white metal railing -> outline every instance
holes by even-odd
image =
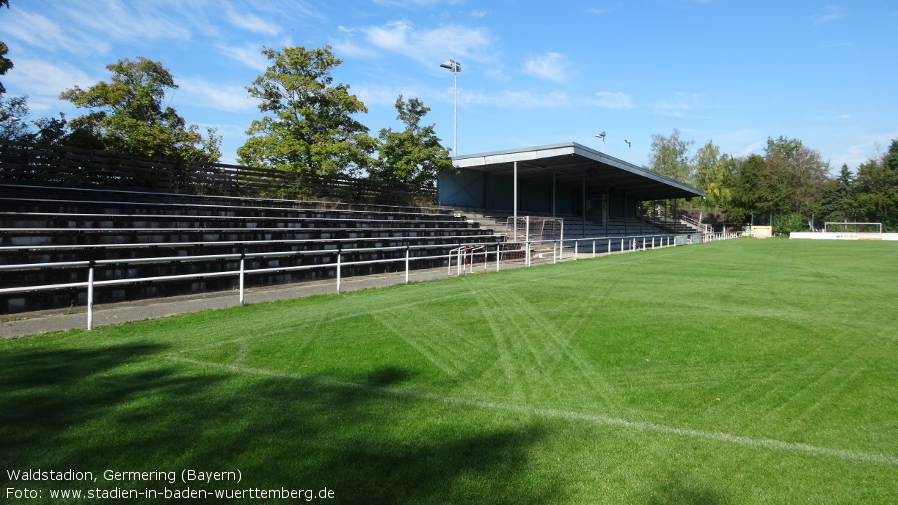
[[[452,269],[452,262],[453,256],[457,258],[456,264],[457,274],[455,275],[460,275],[473,272],[475,260],[475,256],[479,250],[484,258],[484,272],[486,272],[488,260],[486,248],[486,245],[465,245],[450,250],[448,257],[448,264],[447,275],[451,275]],[[496,249],[497,253],[497,258],[496,263],[498,268],[500,260],[498,253],[501,248],[497,245]]]
[[[450,276],[453,255],[457,261],[458,274],[461,274],[462,262],[469,266],[472,274],[474,262],[482,258],[487,272],[490,255],[495,258],[495,270],[499,271],[503,256],[522,254],[522,258],[506,259],[507,263],[522,262],[524,266],[532,266],[534,245],[552,244],[552,263],[565,260],[565,250],[572,252],[570,259],[579,259],[581,243],[591,245],[591,256],[596,257],[601,249],[605,253],[642,251],[691,243],[690,236],[661,234],[617,237],[573,238],[560,240],[528,241],[521,243],[519,248],[502,248],[504,242],[406,246],[371,248],[323,249],[307,251],[288,251],[257,253],[159,257],[1,265],[0,271],[48,269],[74,267],[89,267],[86,281],[40,285],[0,288],[0,294],[8,294],[76,288],[87,288],[87,330],[93,329],[94,290],[102,287],[143,282],[161,282],[188,279],[237,276],[239,286],[238,295],[241,306],[245,301],[245,276],[268,273],[334,268],[336,280],[335,291],[340,294],[343,269],[352,266],[404,262],[405,283],[409,282],[412,261],[448,260]],[[104,267],[140,264],[202,261],[223,260],[235,263],[234,269],[224,271],[103,280],[95,280],[95,270]],[[271,267],[247,269],[245,259],[336,254],[336,261],[332,263]],[[344,256],[353,254],[404,250],[406,254],[397,257],[362,261],[344,261]],[[738,237],[731,232],[700,235],[701,243]],[[445,251],[448,246],[451,252],[432,255],[412,255],[411,251],[440,249]],[[548,257],[541,253],[536,259],[548,261]]]
[[[703,234],[708,234],[713,233],[710,225],[701,222],[689,216],[684,216],[679,217],[679,220],[694,228]]]

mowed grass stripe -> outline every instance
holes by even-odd
[[[368,384],[336,381],[323,378],[229,365],[199,361],[176,356],[168,356],[169,359],[202,367],[225,370],[233,373],[284,378],[301,381],[323,382],[329,386],[336,386],[357,389],[361,388],[374,393],[422,399],[480,409],[505,411],[543,417],[607,425],[629,429],[703,439],[746,446],[803,453],[818,456],[825,456],[857,461],[879,463],[898,466],[898,457],[880,454],[868,454],[770,439],[759,439],[723,433],[719,433],[595,415],[585,413],[541,408],[436,395],[432,393],[385,387],[375,387]]]
[[[339,490],[346,501],[377,503],[786,503],[898,503],[894,479],[898,455],[898,316],[893,309],[898,273],[895,243],[829,243],[746,239],[628,254],[366,291],[234,308],[143,323],[0,342],[0,447],[11,467],[158,468],[228,464],[242,468],[259,485],[323,485]]]

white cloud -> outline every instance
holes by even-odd
[[[393,21],[381,26],[369,27],[360,29],[368,43],[377,48],[402,54],[417,61],[430,65],[452,58],[461,62],[464,68],[465,59],[480,61],[489,60],[488,48],[491,43],[488,32],[484,29],[468,28],[455,24],[446,25],[428,30],[419,30],[409,21]]]
[[[463,1],[461,0],[375,0],[375,3],[385,7],[395,8],[396,7],[433,7],[440,4],[454,5],[459,4]]]
[[[354,94],[368,106],[386,106],[393,107],[400,94],[406,99],[413,98],[425,98],[426,102],[429,94],[426,90],[413,87],[370,86],[361,85],[359,86],[352,86],[350,92]]]
[[[248,96],[248,92],[243,86],[231,85],[222,85],[198,78],[188,78],[179,79],[179,89],[174,92],[181,102],[188,102],[193,105],[226,112],[248,112],[256,109],[256,102]],[[183,101],[180,95],[185,95]]]
[[[107,54],[118,42],[143,43],[160,40],[191,40],[192,34],[190,27],[209,24],[198,10],[176,4],[161,4],[145,2],[122,2],[115,0],[95,0],[88,2],[48,2],[49,6],[39,13],[14,6],[1,31],[31,46],[54,52],[63,51],[79,55]]]
[[[66,26],[78,30],[88,31],[121,41],[153,41],[162,39],[177,40],[190,40],[192,36],[191,26],[196,26],[208,22],[198,9],[194,9],[187,5],[146,3],[142,2],[122,2],[114,0],[97,0],[67,7],[63,12],[67,21]]]
[[[822,24],[832,22],[844,18],[844,12],[838,7],[829,6],[824,8],[824,12],[811,15],[812,22],[816,24]]]
[[[678,117],[685,117],[687,113],[695,109],[704,107],[699,101],[699,94],[690,95],[680,92],[676,92],[671,100],[663,102],[651,104],[650,106],[655,113],[660,115]]]
[[[569,96],[562,92],[552,92],[544,94],[536,94],[529,91],[503,90],[494,94],[459,92],[459,102],[466,104],[485,105],[516,108],[556,108],[570,106],[573,102]],[[446,93],[452,94],[451,87]]]
[[[67,89],[77,86],[86,88],[96,83],[99,78],[89,76],[80,70],[68,64],[58,65],[46,61],[35,59],[21,59],[17,58],[14,62],[16,67],[4,77],[4,81],[10,91],[16,90],[20,87],[27,87],[27,94],[33,98],[39,100],[56,99],[60,93]],[[21,93],[17,91],[11,94]]]
[[[616,109],[630,109],[634,107],[631,97],[621,92],[607,92],[604,91],[596,93],[596,99],[592,101],[597,105],[601,107]]]
[[[567,66],[562,55],[554,52],[550,52],[542,56],[531,58],[525,62],[524,69],[525,73],[532,76],[557,82],[564,82],[566,78],[566,72]]]
[[[242,46],[225,46],[221,45],[217,47],[218,51],[228,57],[243,64],[251,69],[263,72],[268,68],[268,60],[261,52],[263,47],[252,44],[246,44]]]
[[[62,26],[54,20],[43,15],[15,9],[12,14],[12,20],[5,23],[0,31],[28,45],[55,52],[61,50],[73,53],[81,53],[86,52],[88,42],[83,35],[66,33]],[[109,42],[97,41],[92,50],[103,54],[109,49]]]
[[[898,131],[894,131],[888,133],[876,134],[870,139],[849,146],[842,152],[836,154],[830,161],[832,170],[837,173],[843,164],[847,164],[850,169],[855,170],[862,164],[868,161],[872,158],[881,156],[883,152],[886,152],[893,139],[898,139]]]
[[[767,140],[757,141],[744,146],[738,151],[735,154],[736,157],[743,157],[748,156],[752,154],[760,154],[767,145]]]
[[[227,9],[226,20],[235,27],[245,30],[271,36],[277,35],[282,30],[276,24],[268,22],[251,13],[245,12],[237,12]]]

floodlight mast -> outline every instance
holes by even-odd
[[[605,152],[605,141],[606,133],[607,132],[603,131],[601,133],[594,135],[598,138],[601,138],[603,146],[603,155]]]
[[[461,67],[460,63],[454,60],[450,59],[439,66],[448,69],[454,74],[454,132],[453,155],[457,156],[457,99],[458,95],[457,86],[457,74],[461,71]]]
[[[628,161],[631,162],[631,141],[628,139],[623,140],[627,143],[628,147]]]

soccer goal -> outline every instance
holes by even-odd
[[[552,255],[548,253],[555,250],[556,242],[560,243],[563,239],[563,219],[557,218],[548,218],[528,216],[508,217],[506,224],[506,247],[522,251],[528,250],[529,254],[517,254],[509,250],[508,259],[523,259],[529,262],[531,257],[542,258]]]
[[[859,240],[882,240],[882,223],[862,222],[825,222],[824,227],[824,233],[832,233],[845,235],[845,238],[855,238]]]

